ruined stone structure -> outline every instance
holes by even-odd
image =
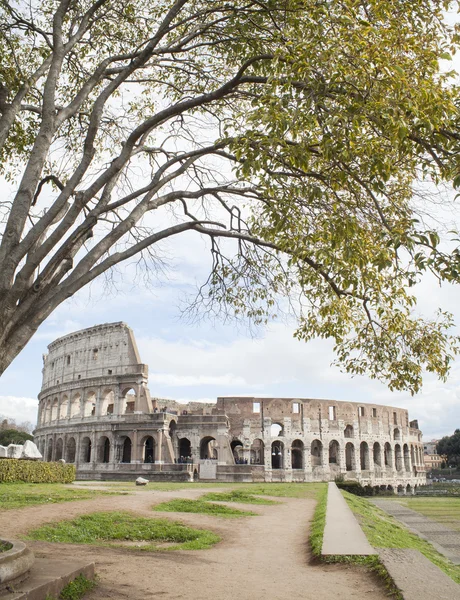
[[[328,481],[340,476],[374,486],[390,486],[395,490],[411,490],[425,482],[422,438],[417,421],[409,422],[408,411],[388,406],[314,399],[226,397],[217,399],[217,404],[191,403],[187,405],[151,397],[147,385],[149,368],[141,362],[132,331],[123,322],[97,326],[67,335],[49,344],[49,354],[44,356],[43,383],[39,398],[39,408],[35,440],[45,460],[65,460],[76,464],[78,479],[134,479],[139,475],[151,480],[217,479],[227,481]]]

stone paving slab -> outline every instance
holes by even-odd
[[[351,510],[334,482],[328,483],[328,492],[325,525],[322,550],[322,555],[377,555],[376,550],[371,546]]]
[[[396,585],[402,593],[404,600],[460,600],[460,587],[449,577],[417,550],[411,549],[384,548],[379,550],[379,556],[382,562],[387,569]]]
[[[460,565],[460,533],[451,529],[400,504],[396,501],[375,499],[370,500],[377,506],[404,524],[414,533],[433,544],[438,551],[456,565]]]

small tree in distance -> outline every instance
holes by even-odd
[[[338,360],[350,374],[364,373],[387,382],[391,389],[420,390],[423,367],[445,379],[458,341],[449,333],[453,317],[445,312],[427,321],[413,315],[415,299],[409,290],[426,270],[442,280],[457,281],[460,274],[459,251],[441,252],[438,233],[424,226],[413,207],[414,185],[422,178],[435,182],[458,180],[458,89],[451,83],[452,73],[440,72],[439,61],[455,50],[456,34],[443,20],[450,3],[424,0],[386,2],[382,0],[331,2],[304,0],[230,2],[218,0],[50,0],[29,4],[5,0],[0,4],[0,162],[3,176],[13,183],[14,195],[0,201],[3,224],[0,234],[0,376],[56,307],[98,277],[136,255],[145,270],[159,268],[162,244],[190,231],[211,240],[211,272],[194,305],[206,311],[242,316],[261,322],[275,314],[279,297],[290,299],[298,310],[297,338],[307,340],[316,336],[333,338]]]

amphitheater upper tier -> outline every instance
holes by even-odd
[[[209,404],[194,402],[186,404],[151,397],[148,387],[148,367],[141,361],[132,330],[126,324],[119,322],[95,326],[61,337],[48,346],[48,354],[44,356],[43,378],[35,439],[46,460],[65,460],[76,464],[78,478],[125,479],[140,475],[152,480],[218,479],[228,481],[328,481],[340,476],[374,486],[408,490],[425,483],[422,438],[417,421],[410,421],[407,410],[389,406],[321,399],[222,397]]]

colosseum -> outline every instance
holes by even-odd
[[[407,410],[387,406],[327,400],[292,398],[218,397],[216,403],[182,403],[151,397],[148,387],[148,367],[141,361],[132,330],[126,324],[119,322],[95,326],[61,337],[48,346],[48,354],[44,355],[43,382],[40,394],[35,440],[45,460],[52,461],[63,459],[76,465],[78,479],[129,480],[142,476],[153,481],[213,480],[228,481],[329,481],[339,477],[359,481],[363,484],[402,491],[413,491],[415,487],[426,482],[421,431],[416,420],[410,421]]]

